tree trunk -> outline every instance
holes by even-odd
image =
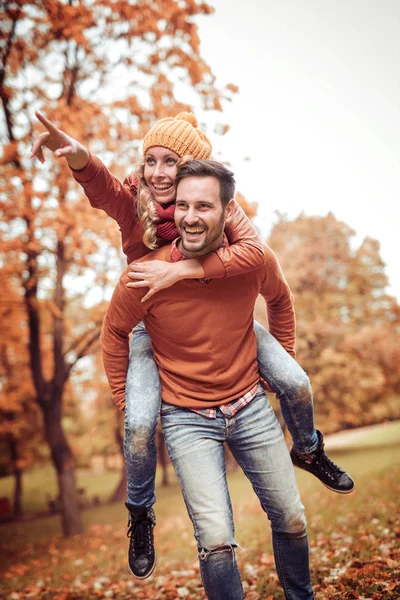
[[[43,404],[45,435],[50,448],[53,464],[56,470],[61,507],[62,525],[63,532],[65,536],[69,536],[83,532],[80,515],[79,500],[76,485],[75,466],[73,456],[61,426],[61,402],[53,398],[53,404]]]
[[[15,481],[13,503],[13,517],[16,518],[22,516],[23,512],[22,507],[22,470],[18,466],[18,453],[17,442],[14,437],[10,435],[9,440],[9,445],[13,468],[14,479]]]
[[[23,513],[22,504],[22,472],[20,469],[16,468],[14,471],[15,485],[14,489],[13,508],[13,514],[14,518],[20,517]]]

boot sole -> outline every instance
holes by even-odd
[[[150,571],[145,575],[141,576],[137,575],[134,573],[133,572],[129,565],[129,562],[128,565],[129,569],[134,578],[138,579],[139,580],[143,580],[149,578],[152,574],[156,566],[156,555],[155,553],[154,561],[153,565]]]
[[[349,494],[353,492],[355,488],[355,483],[353,486],[350,490],[340,490],[333,488],[329,486],[323,482],[317,477],[314,475],[325,487],[334,492],[341,494]]]

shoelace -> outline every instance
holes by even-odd
[[[327,455],[322,451],[320,455],[317,460],[318,460],[320,464],[322,469],[329,475],[330,475],[330,471],[334,471],[335,475],[338,476],[345,472],[330,459],[329,459]]]
[[[133,541],[134,549],[136,556],[142,555],[146,555],[150,554],[152,545],[152,524],[148,518],[138,520],[128,520],[128,526],[127,537],[132,538],[133,536]]]

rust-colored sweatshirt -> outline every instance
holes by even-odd
[[[139,259],[151,251],[142,242],[143,228],[138,218],[135,201],[137,191],[135,178],[131,175],[127,178],[123,184],[113,176],[98,157],[91,155],[88,165],[82,170],[72,172],[75,179],[83,188],[92,206],[103,210],[118,223],[121,234],[123,250],[127,257],[129,263]],[[262,265],[264,261],[263,246],[255,229],[239,205],[235,203],[234,208],[229,218],[226,222],[225,231],[231,245],[218,250],[198,259],[202,266],[205,278],[221,278],[234,276],[245,271],[249,271]],[[171,241],[159,238],[158,240],[160,247]]]
[[[169,288],[161,290],[144,303],[140,302],[147,289],[127,287],[127,269],[122,275],[116,287],[104,320],[101,338],[104,364],[115,404],[122,410],[125,404],[125,386],[129,355],[128,333],[143,319],[151,339],[155,360],[158,366],[161,382],[163,399],[170,404],[195,408],[224,404],[243,395],[259,380],[253,319],[254,304],[259,293],[263,295],[267,305],[270,332],[294,358],[295,320],[292,295],[276,257],[271,248],[265,247],[263,266],[237,276],[224,279],[213,279],[206,283],[196,280],[183,280]],[[175,246],[175,242],[143,257],[143,261],[158,259],[171,262],[171,253]]]

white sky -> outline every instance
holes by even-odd
[[[225,137],[212,136],[216,157],[229,161],[236,175],[239,190],[251,201],[259,203],[258,225],[265,234],[269,233],[275,209],[285,213],[292,219],[300,213],[325,215],[330,211],[353,228],[361,238],[367,235],[381,241],[381,257],[386,263],[391,285],[390,291],[400,298],[399,247],[400,208],[400,0],[208,0],[216,10],[214,14],[199,20],[201,52],[217,76],[219,84],[236,83],[241,91],[219,119],[232,127]]]

